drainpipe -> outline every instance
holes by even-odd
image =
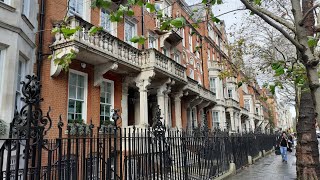
[[[39,20],[39,27],[38,31],[39,31],[38,41],[37,58],[37,77],[40,82],[41,79],[41,71],[43,56],[44,55],[42,51],[43,51],[43,38],[44,26],[45,4],[45,0],[41,0],[41,6]]]
[[[142,13],[141,24],[142,32],[141,30],[142,33],[142,37],[144,34],[144,6],[141,7]],[[142,49],[144,49],[144,44],[142,44]]]

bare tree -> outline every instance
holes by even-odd
[[[319,54],[315,46],[319,40],[317,38],[317,33],[319,32],[320,28],[316,26],[316,15],[315,11],[320,5],[320,4],[315,4],[315,0],[281,0],[267,0],[263,2],[260,0],[240,0],[245,6],[249,10],[254,14],[262,19],[266,23],[282,34],[296,48],[297,60],[304,65],[308,82],[305,85],[303,91],[302,89],[299,111],[299,120],[297,126],[298,141],[297,152],[297,175],[298,179],[320,179],[320,173],[318,143],[316,137],[315,128],[316,118],[320,111],[320,89],[318,72]],[[291,9],[289,12],[288,8]]]

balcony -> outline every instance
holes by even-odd
[[[80,27],[81,29],[68,39],[64,38],[62,34],[58,33],[55,35],[55,39],[53,43],[50,47],[52,49],[54,57],[60,57],[68,53],[72,50],[77,51],[76,59],[89,64],[99,67],[103,67],[102,64],[106,67],[110,67],[110,64],[116,64],[117,73],[127,74],[130,73],[138,73],[144,70],[153,69],[161,74],[155,76],[164,77],[171,77],[183,84],[187,84],[186,68],[173,60],[154,49],[150,49],[142,51],[113,36],[105,31],[100,31],[92,35],[88,32],[93,25],[83,20],[79,17],[72,16],[68,19],[67,24],[72,28]],[[51,72],[51,76],[56,76],[60,73],[61,69],[52,63]]]
[[[208,64],[208,71],[221,71],[222,69],[222,65],[217,61],[209,61]]]
[[[202,86],[198,84],[198,82],[188,77],[188,83],[186,88],[188,91],[190,95],[195,95],[199,96],[204,99],[208,101],[212,101],[216,102],[216,97],[215,93],[211,92],[211,91],[206,89]]]
[[[168,76],[176,80],[181,81],[185,83],[187,83],[186,67],[183,66],[172,59],[164,55],[155,49],[147,49],[142,52],[143,56],[142,57],[141,66],[142,70],[145,70],[154,69],[158,72],[164,76]]]
[[[236,77],[227,77],[226,80],[227,83],[233,83],[237,84],[237,81]]]
[[[233,99],[229,98],[230,99],[226,99],[226,106],[230,108],[233,108],[241,110],[240,109],[239,102]]]

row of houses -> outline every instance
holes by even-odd
[[[246,76],[241,71],[229,77],[220,78],[220,73],[233,67],[233,61],[227,48],[228,42],[224,22],[217,24],[211,20],[202,4],[198,4],[190,6],[182,0],[150,0],[156,4],[156,10],[163,10],[166,15],[174,17],[184,17],[189,25],[182,28],[164,32],[159,29],[159,22],[154,13],[150,13],[147,8],[133,7],[135,16],[131,17],[124,16],[123,22],[115,23],[110,21],[110,11],[106,9],[91,8],[90,1],[84,0],[0,0],[0,110],[0,118],[8,124],[13,119],[15,108],[20,109],[23,104],[19,99],[22,95],[20,82],[28,74],[36,74],[40,79],[42,85],[41,96],[44,100],[40,108],[45,109],[51,106],[51,116],[56,122],[61,113],[64,123],[87,123],[91,122],[96,126],[112,124],[111,114],[113,109],[119,109],[121,118],[118,126],[125,127],[146,127],[152,124],[152,119],[156,106],[160,107],[164,123],[169,128],[192,129],[206,125],[211,129],[217,128],[233,132],[256,131],[268,132],[279,124],[276,114],[277,104],[273,97],[267,90],[260,88],[256,82],[243,82],[242,86],[238,87],[239,82]],[[71,27],[82,27],[80,31],[68,39],[58,33],[53,36],[50,30],[68,15],[67,23]],[[53,62],[54,59],[72,51],[77,52],[76,57],[72,62],[67,72]],[[136,35],[143,35],[148,38],[143,45],[133,43],[129,40]],[[102,26],[104,30],[91,36],[88,30],[93,26]],[[48,136],[55,137],[58,131],[50,131]],[[190,25],[196,22],[200,22],[198,28]]]

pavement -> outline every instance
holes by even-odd
[[[296,179],[296,163],[295,150],[292,151],[294,152],[288,153],[288,162],[287,164],[283,162],[282,163],[281,155],[278,156],[274,154],[274,152],[271,154],[261,158],[252,165],[241,170],[238,171],[236,175],[232,176],[226,180],[265,180],[263,179],[270,180],[289,180]]]

